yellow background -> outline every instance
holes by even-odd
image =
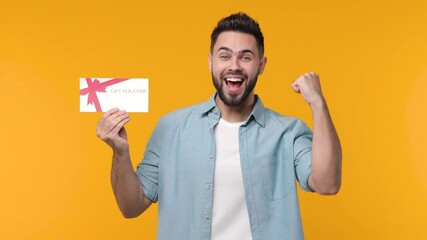
[[[259,80],[256,90],[268,107],[285,114],[299,117],[311,125],[311,112],[301,97],[292,91],[290,83],[303,72],[315,71],[320,74],[324,92],[343,145],[343,185],[340,193],[332,198],[300,191],[301,208],[306,239],[427,239],[427,146],[424,138],[427,134],[427,1],[352,1],[346,0],[324,1],[311,0],[305,1],[198,1],[192,0],[170,1],[46,1],[1,1],[0,8],[0,97],[1,104],[0,239],[155,239],[157,212],[156,204],[139,218],[127,220],[122,217],[116,205],[110,186],[111,149],[95,136],[95,127],[101,113],[79,113],[79,77],[141,77],[150,79],[150,113],[131,114],[132,121],[127,125],[133,165],[140,161],[146,142],[159,118],[172,110],[206,100],[214,91],[208,70],[207,58],[210,33],[219,19],[236,11],[245,11],[259,21],[266,39],[266,55],[269,61],[265,72]]]

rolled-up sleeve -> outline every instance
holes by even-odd
[[[311,173],[311,167],[312,145],[312,132],[307,125],[302,122],[303,121],[298,121],[297,130],[294,141],[294,162],[297,179],[300,185],[303,190],[313,192],[313,190],[309,187],[308,180]]]
[[[158,198],[158,176],[160,153],[163,134],[165,130],[161,120],[158,123],[149,140],[146,147],[143,159],[138,165],[137,168],[136,173],[143,187],[144,191],[144,195],[153,202],[157,202]]]

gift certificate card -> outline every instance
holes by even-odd
[[[144,78],[80,78],[80,112],[105,112],[113,108],[118,108],[121,110],[125,110],[128,112],[148,112],[148,79]]]

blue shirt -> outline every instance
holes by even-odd
[[[206,102],[172,112],[160,119],[147,145],[143,161],[139,164],[136,172],[143,187],[145,196],[158,204],[158,225],[157,240],[208,240],[210,236],[213,198],[213,182],[215,162],[215,145],[214,128],[220,118],[220,112],[214,101],[215,94]],[[309,128],[299,119],[284,116],[264,107],[260,99],[256,97],[257,101],[249,117],[239,129],[239,142],[242,173],[252,236],[253,240],[265,240],[288,239],[293,240],[304,239],[296,186],[297,179],[301,188],[307,191],[312,191],[308,185],[308,179],[311,172],[311,156],[312,134]]]

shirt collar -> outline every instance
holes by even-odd
[[[263,104],[259,96],[257,95],[255,95],[255,100],[256,102],[254,107],[249,117],[249,118],[253,116],[254,120],[260,125],[263,127],[265,127],[265,121],[266,109]]]
[[[217,106],[216,107],[215,99],[216,93],[215,93],[206,101],[201,104],[199,109],[199,113],[202,115],[204,115],[211,111],[211,110],[215,108],[219,113],[219,110]]]
[[[265,119],[266,109],[263,104],[259,96],[255,94],[255,100],[256,102],[254,107],[245,124],[253,117],[256,122],[263,127],[265,126]],[[204,115],[212,111],[215,113],[219,114],[219,109],[216,105],[215,99],[216,95],[216,93],[215,93],[206,101],[201,104],[199,110],[200,115]]]

